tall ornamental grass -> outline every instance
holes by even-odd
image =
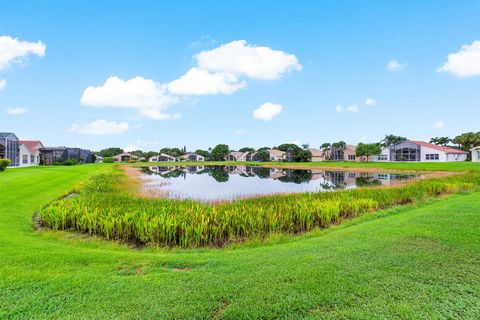
[[[343,220],[392,206],[412,203],[447,194],[480,189],[480,174],[470,174],[416,181],[405,185],[392,187],[376,187],[333,192],[305,193],[260,197],[219,204],[206,204],[194,201],[165,199],[147,199],[134,196],[131,192],[131,187],[121,187],[130,183],[127,177],[119,173],[105,173],[93,177],[85,184],[79,187],[77,196],[65,198],[55,201],[39,211],[38,215],[42,225],[57,230],[74,230],[111,239],[158,246],[180,246],[184,247],[212,245],[223,245],[228,242],[257,237],[264,237],[270,233],[288,233],[292,234],[330,226]]]

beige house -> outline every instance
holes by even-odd
[[[160,153],[159,155],[153,156],[148,159],[149,162],[175,162],[176,160],[176,158],[167,154],[163,153]]]
[[[189,161],[193,162],[200,161],[205,161],[205,158],[202,156],[192,152],[189,152],[179,157],[179,160],[182,161]]]
[[[270,157],[270,161],[274,162],[281,161],[285,160],[286,156],[286,152],[279,150],[273,149],[269,149],[267,150],[269,153]]]
[[[344,149],[338,148],[333,148],[327,151],[326,157],[328,160],[339,161],[360,161],[360,159],[357,159],[356,154],[356,146],[347,144]]]
[[[325,156],[323,151],[318,149],[312,148],[307,148],[306,150],[310,151],[312,155],[312,162],[318,162],[323,161],[325,160]]]
[[[115,162],[126,162],[132,160],[137,160],[138,158],[138,157],[130,153],[125,152],[123,153],[122,153],[113,157]]]
[[[19,150],[20,158],[19,156],[20,161],[19,166],[38,166],[40,163],[40,148],[44,147],[40,141],[35,141],[19,140],[20,146]]]

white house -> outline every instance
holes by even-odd
[[[20,161],[18,165],[22,167],[25,166],[38,166],[40,163],[40,148],[44,147],[40,141],[34,141],[20,140],[19,157]]]
[[[138,158],[138,157],[130,153],[125,152],[120,154],[119,154],[113,157],[115,162],[126,162],[132,160],[137,160]]]
[[[471,150],[472,162],[480,162],[480,146],[478,146],[472,149]]]
[[[176,158],[174,157],[164,153],[160,153],[159,155],[153,156],[148,159],[149,162],[175,162],[176,160]]]
[[[379,155],[374,155],[372,158],[373,161],[376,162],[389,162],[390,160],[390,148],[384,148]]]
[[[467,157],[467,152],[449,147],[440,146],[422,141],[415,141],[411,140],[409,141],[405,141],[390,147],[390,161],[410,161],[433,162],[457,162],[466,161]]]
[[[193,162],[200,161],[205,161],[205,158],[202,156],[195,153],[189,152],[179,157],[179,160],[182,161],[189,161]]]

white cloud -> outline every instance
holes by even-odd
[[[78,133],[86,135],[100,135],[119,134],[124,132],[129,129],[129,124],[126,122],[118,122],[112,121],[110,122],[104,119],[100,119],[89,123],[82,124],[78,123],[75,123],[71,125],[69,132]]]
[[[341,113],[343,112],[343,107],[341,105],[337,105],[335,109],[336,112]]]
[[[35,42],[31,42],[21,41],[16,38],[13,38],[9,36],[0,36],[0,70],[5,69],[13,63],[21,63],[27,55],[32,54],[42,57],[45,55],[45,51],[46,47],[41,41]]]
[[[268,102],[262,105],[257,109],[253,112],[253,117],[258,120],[269,121],[282,112],[283,108],[283,106],[278,104],[275,104]]]
[[[197,61],[199,68],[213,72],[229,73],[239,76],[243,75],[255,79],[274,80],[286,73],[293,71],[300,71],[302,67],[295,56],[279,50],[274,50],[268,47],[262,47],[250,45],[244,40],[236,40],[214,49],[198,53],[194,57]]]
[[[480,75],[480,40],[478,40],[469,45],[463,45],[460,51],[448,55],[448,61],[441,67],[436,70],[439,72],[448,72],[458,77],[465,77],[476,76]]]
[[[345,109],[348,110],[346,111],[353,113],[355,113],[359,111],[359,109],[358,105],[351,105]]]
[[[192,42],[188,45],[188,47],[193,48],[204,47],[210,45],[212,45],[216,43],[216,40],[212,37],[207,35],[203,35],[198,39]]]
[[[365,105],[368,106],[375,106],[377,103],[376,99],[371,98],[367,98],[365,101]]]
[[[29,112],[30,111],[26,108],[16,107],[11,107],[13,108],[9,108],[6,110],[7,114],[16,116],[21,115],[23,115]]]
[[[234,133],[236,135],[246,135],[247,133],[247,131],[242,129],[238,129],[240,130],[235,130]]]
[[[398,72],[404,69],[407,65],[408,64],[402,64],[396,60],[390,60],[387,65],[387,69],[392,72]]]
[[[445,127],[445,122],[441,120],[437,121],[434,124],[434,128],[441,129]]]
[[[108,78],[102,86],[95,87],[89,86],[84,92],[81,98],[81,103],[88,106],[130,108],[139,109],[141,114],[152,119],[161,120],[175,119],[181,116],[178,114],[169,114],[164,112],[168,107],[179,102],[178,98],[170,95],[166,91],[166,86],[157,83],[152,80],[136,77],[129,80],[124,80],[113,76]]]
[[[219,94],[231,94],[238,90],[246,87],[246,81],[238,82],[238,77],[232,74],[219,72],[215,73],[211,73],[206,70],[200,69],[195,67],[190,69],[185,75],[178,79],[173,81],[168,84],[168,89],[172,94],[183,95],[196,95]]]
[[[2,90],[6,87],[7,83],[8,82],[4,79],[0,79],[0,90]]]

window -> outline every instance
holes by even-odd
[[[348,173],[348,178],[352,179],[356,178],[356,174],[354,173]]]
[[[388,174],[378,174],[377,177],[378,180],[388,180],[389,176]]]
[[[24,164],[28,164],[28,155],[23,155],[22,158],[22,163]]]
[[[33,155],[30,156],[30,161],[31,163],[35,163],[35,156]]]
[[[378,160],[381,161],[387,161],[388,159],[388,155],[381,154],[379,155],[378,156]]]
[[[355,160],[356,159],[355,155],[348,155],[348,160]]]
[[[426,160],[439,160],[439,154],[426,154]]]

